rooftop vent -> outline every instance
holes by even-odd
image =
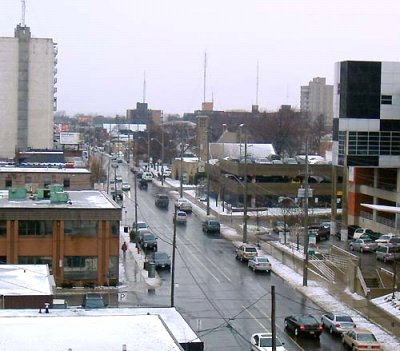
[[[51,192],[50,197],[50,202],[53,203],[68,203],[69,201],[69,196],[67,192]]]
[[[8,193],[8,199],[9,201],[16,200],[22,200],[26,199],[27,195],[27,190],[24,188],[9,188]]]

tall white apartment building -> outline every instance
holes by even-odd
[[[56,109],[55,85],[56,81],[57,47],[52,39],[40,38],[32,38],[29,27],[18,25],[15,30],[15,37],[0,37],[0,158],[14,158],[16,150],[24,150],[28,148],[40,149],[53,148],[53,114]]]
[[[331,126],[333,118],[333,85],[326,85],[326,78],[316,77],[306,86],[301,86],[300,107],[301,111],[308,112],[313,122],[320,116],[324,116],[324,121],[327,126]]]

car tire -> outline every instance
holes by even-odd
[[[360,253],[364,253],[364,249],[362,248],[360,248]]]
[[[386,257],[383,257],[383,262],[386,263],[387,263],[387,261]]]
[[[294,335],[297,337],[299,333],[298,329],[296,327],[294,330]]]
[[[350,246],[350,250],[353,251],[354,251],[354,248],[351,244]]]
[[[351,350],[354,351],[358,350],[357,349],[355,345],[352,345],[352,346]]]
[[[235,258],[238,260],[239,258],[240,257],[236,254]]]
[[[253,272],[256,272],[256,267],[255,266],[252,268]]]
[[[240,261],[243,262],[243,256],[240,256]]]
[[[285,319],[284,324],[284,328],[287,329],[288,327],[288,323]]]
[[[330,334],[333,334],[334,332],[333,328],[331,325],[329,329]]]

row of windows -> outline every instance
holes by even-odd
[[[75,221],[64,221],[64,236],[97,236],[98,230],[98,221],[90,220],[80,220]],[[52,235],[53,229],[53,221],[49,221],[43,220],[44,221],[34,220],[29,221],[25,220],[22,220],[18,222],[19,224],[18,233],[22,236],[41,236]],[[111,224],[111,236],[119,236],[119,222],[114,220]],[[7,220],[0,220],[0,236],[5,236],[7,232]]]
[[[45,178],[43,181],[43,187],[46,188],[50,185],[53,184],[57,183],[57,181],[55,181],[49,178]],[[12,176],[10,176],[5,179],[5,188],[9,188],[13,187],[13,181],[11,177]],[[69,178],[65,178],[63,181],[63,187],[66,189],[70,188],[70,180]],[[32,182],[32,177],[28,176],[26,177],[25,178],[25,185],[31,185],[33,181]]]
[[[348,148],[347,155],[370,156],[386,155],[389,156],[400,155],[400,132],[396,131],[388,132],[348,132]],[[339,134],[339,154],[343,155],[344,153],[346,132],[341,131]]]

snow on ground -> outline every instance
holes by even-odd
[[[392,293],[378,298],[372,299],[371,302],[380,307],[384,309],[393,315],[400,319],[400,292],[395,292],[394,297],[394,299],[392,299],[393,295]]]

